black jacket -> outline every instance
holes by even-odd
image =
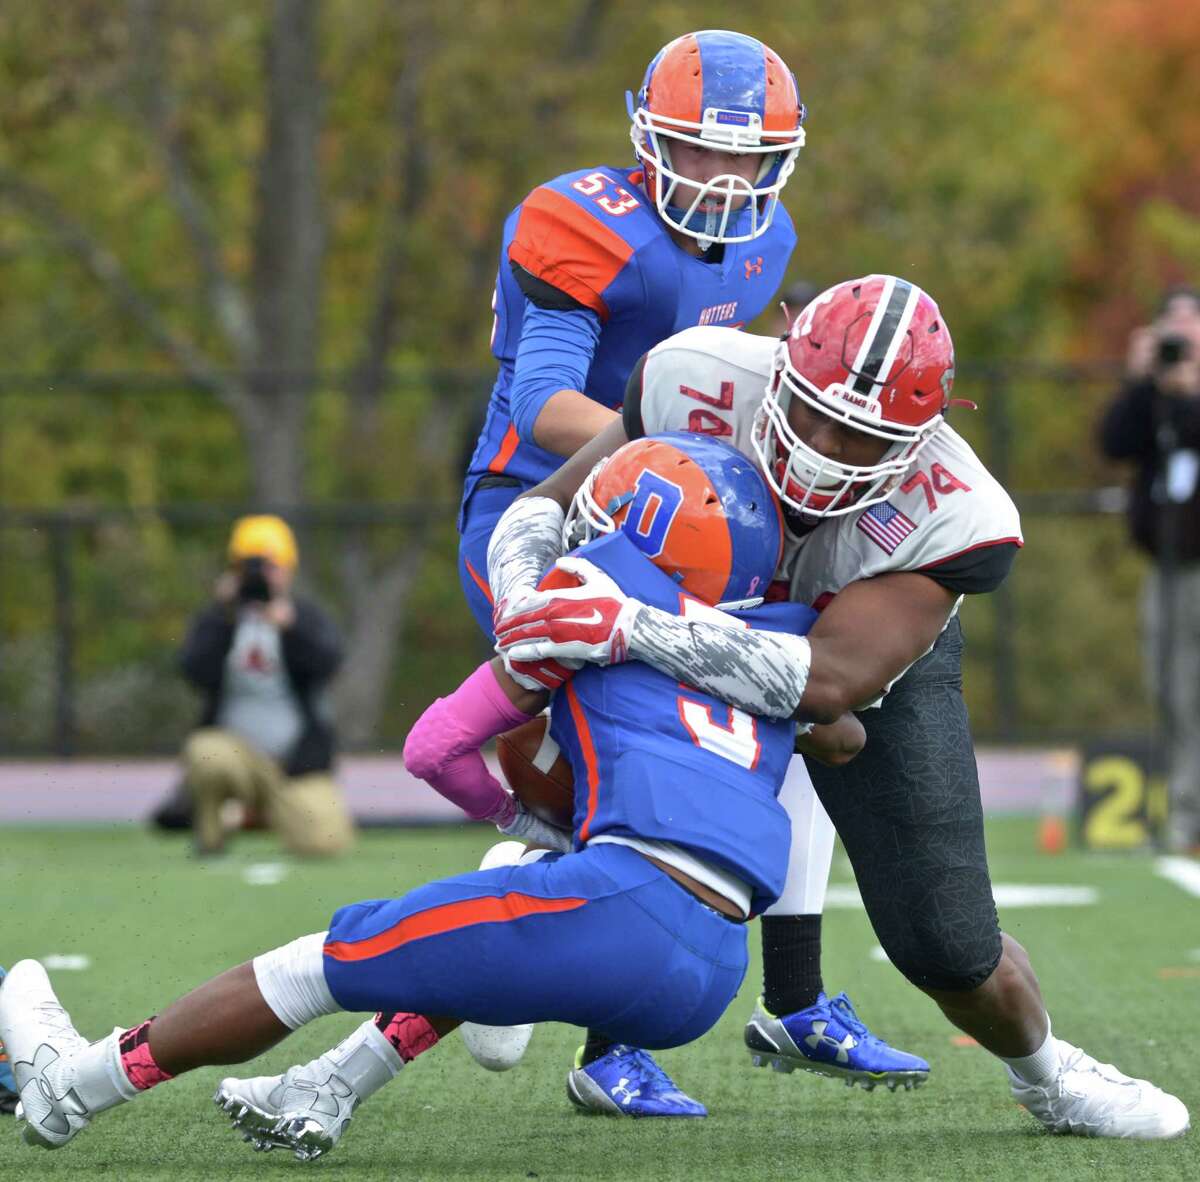
[[[335,737],[332,726],[317,707],[318,695],[339,667],[343,654],[340,639],[332,620],[315,603],[295,597],[296,620],[292,626],[281,633],[281,648],[285,669],[305,720],[305,728],[282,766],[289,777],[330,769],[334,759]],[[234,639],[236,620],[230,611],[219,604],[211,604],[194,617],[179,656],[184,676],[205,695],[200,726],[213,726],[221,706],[225,661]]]
[[[1200,561],[1200,479],[1187,502],[1167,503],[1162,491],[1169,454],[1180,449],[1200,450],[1200,398],[1172,397],[1160,393],[1152,377],[1124,384],[1101,422],[1100,441],[1104,454],[1112,459],[1136,461],[1128,511],[1134,543],[1156,559],[1187,563]]]

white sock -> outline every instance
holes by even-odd
[[[1049,1029],[1042,1045],[1029,1056],[1010,1058],[1001,1057],[1015,1076],[1024,1083],[1035,1086],[1048,1086],[1057,1076],[1060,1064],[1060,1058],[1056,1041]]]
[[[293,1030],[319,1017],[340,1012],[341,1008],[333,998],[325,979],[323,949],[327,933],[321,932],[301,937],[281,947],[256,957],[252,962],[257,984],[265,1002],[284,1025]]]
[[[365,1100],[392,1080],[404,1065],[404,1060],[371,1019],[363,1023],[335,1047],[321,1056],[335,1065],[339,1073],[361,1100]]]
[[[134,1098],[141,1093],[129,1080],[121,1064],[119,1037],[124,1030],[117,1026],[107,1037],[82,1049],[64,1062],[63,1072],[73,1075],[71,1085],[90,1114],[95,1114]]]

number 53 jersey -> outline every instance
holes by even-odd
[[[648,851],[692,873],[758,915],[781,893],[787,871],[791,832],[789,817],[776,798],[793,752],[795,725],[793,721],[754,717],[683,684],[638,660],[604,668],[586,665],[553,697],[550,733],[572,765],[575,787],[575,847],[611,840]],[[748,627],[804,634],[817,614],[800,604],[779,603],[739,612],[719,612],[686,595],[619,530],[582,546],[576,553],[598,565],[629,594],[666,611],[686,616],[698,614],[731,627]],[[685,850],[697,863],[682,862],[672,853]],[[724,878],[711,879],[704,872],[712,867]]]
[[[780,205],[768,230],[755,240],[717,247],[705,261],[678,247],[643,188],[641,172],[604,166],[566,174],[534,189],[505,221],[493,306],[492,351],[500,367],[490,400],[485,425],[469,468],[466,493],[487,473],[512,477],[527,485],[543,479],[560,465],[563,460],[518,435],[511,398],[528,304],[586,316],[595,324],[595,341],[581,389],[605,407],[619,408],[631,369],[648,349],[687,326],[717,324],[739,326],[756,318],[769,304],[782,278],[797,238],[789,217]],[[743,210],[738,225],[750,216]]]
[[[885,501],[854,513],[825,519],[803,538],[788,534],[776,586],[796,602],[811,604],[819,611],[845,586],[859,580],[899,571],[923,573],[961,596],[991,591],[1004,580],[1022,540],[1019,515],[1010,497],[957,432],[944,424],[915,458],[913,466]],[[623,411],[629,437],[680,429],[722,437],[752,458],[751,429],[772,372],[777,340],[713,327],[696,327],[670,337],[651,350],[632,373]]]

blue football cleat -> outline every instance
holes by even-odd
[[[582,1064],[583,1047],[577,1052],[575,1068],[567,1075],[568,1098],[578,1107],[586,1111],[620,1116],[694,1118],[708,1116],[706,1107],[680,1091],[647,1051],[618,1044],[605,1054],[587,1065]]]
[[[907,1091],[926,1081],[930,1065],[915,1055],[894,1049],[872,1034],[858,1017],[844,992],[831,999],[822,992],[813,1006],[781,1017],[770,1014],[761,997],[743,1034],[750,1051],[753,1065],[787,1073],[800,1069],[844,1080],[849,1087],[857,1082],[867,1091],[883,1083],[893,1092],[899,1084]]]

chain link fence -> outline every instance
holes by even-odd
[[[0,755],[143,754],[174,752],[194,720],[197,702],[177,672],[176,654],[191,615],[206,602],[221,565],[230,524],[240,513],[273,508],[249,502],[247,461],[233,420],[208,394],[173,379],[80,375],[53,380],[0,378]],[[953,419],[1022,508],[1027,546],[1000,592],[965,603],[967,696],[977,736],[990,741],[1045,742],[1151,729],[1151,712],[1142,687],[1136,599],[1144,566],[1127,544],[1119,475],[1105,469],[1094,452],[1094,421],[1116,379],[1112,368],[1021,365],[962,372],[955,393],[980,403],[979,413],[954,412]],[[374,686],[339,693],[343,733],[351,750],[394,750],[429,699],[448,690],[486,652],[458,590],[456,567],[456,492],[490,374],[396,376],[382,410],[397,423],[387,465],[366,484],[372,499],[340,499],[339,456],[325,441],[348,412],[338,381],[315,381],[309,454],[311,501],[279,508],[297,529],[302,557],[300,590],[315,596],[337,616],[355,652],[388,642],[387,672]],[[367,594],[392,572],[401,586],[388,625],[373,637],[358,635]]]

